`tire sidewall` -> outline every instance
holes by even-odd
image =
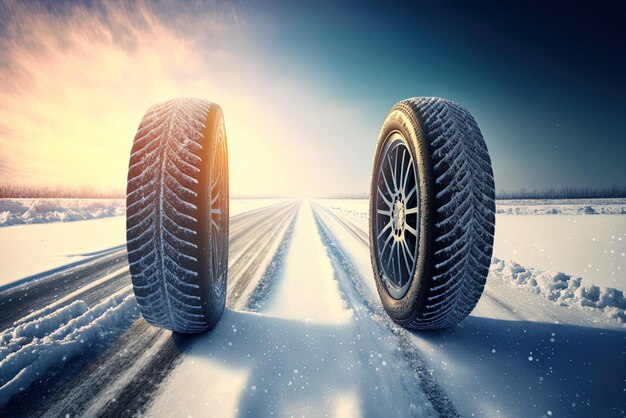
[[[406,105],[398,103],[390,111],[382,126],[378,139],[373,164],[369,206],[370,214],[370,251],[376,286],[385,310],[397,322],[410,322],[420,311],[420,307],[424,306],[431,280],[432,252],[434,241],[433,231],[434,227],[435,211],[433,187],[434,183],[433,172],[430,155],[430,148],[421,122],[415,113]],[[416,166],[418,177],[417,182],[419,186],[419,199],[418,203],[420,209],[418,254],[414,274],[406,294],[400,299],[393,298],[387,290],[379,267],[375,248],[376,232],[373,228],[373,220],[376,215],[375,200],[377,189],[378,167],[380,157],[387,141],[393,132],[399,132],[405,139]]]

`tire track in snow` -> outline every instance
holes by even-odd
[[[95,280],[103,277],[115,270],[127,265],[126,250],[120,250],[111,254],[107,253],[80,265],[31,281],[22,284],[0,292],[0,330],[4,331],[16,321],[30,313],[45,307],[66,296],[82,287],[87,286]]]
[[[8,405],[14,415],[63,416],[67,413],[71,415],[108,416],[131,416],[143,411],[156,394],[161,383],[176,366],[187,344],[193,340],[193,336],[176,335],[150,326],[140,318],[103,353],[73,376],[70,380],[43,402],[36,403],[37,392]],[[229,277],[233,284],[229,286],[228,307],[244,306],[247,296],[254,297],[258,282],[254,283],[252,279],[257,277],[265,259],[272,256],[272,250],[282,245],[288,238],[286,232],[295,218],[300,203],[290,203],[271,206],[240,215],[240,219],[231,219],[233,232],[230,238],[231,256],[229,270]]]
[[[258,270],[260,265],[268,265],[271,261],[272,255],[276,253],[287,232],[295,219],[300,206],[300,202],[292,203],[283,210],[276,213],[270,222],[275,226],[266,233],[260,234],[253,240],[247,243],[247,249],[242,251],[240,255],[229,269],[229,274],[238,279],[228,287],[226,304],[229,308],[237,310],[242,309],[250,297],[252,291],[256,289],[259,283],[256,283],[254,289],[250,287],[252,279],[258,276]],[[255,251],[249,251],[250,248],[258,249]]]
[[[364,309],[366,314],[374,319],[388,335],[396,337],[400,356],[414,373],[421,386],[422,390],[439,416],[444,417],[456,417],[460,415],[445,392],[439,385],[427,368],[425,363],[415,346],[411,342],[407,331],[393,322],[384,311],[381,305],[372,301],[368,295],[368,291],[364,287],[363,279],[347,254],[330,231],[322,217],[327,216],[338,222],[352,234],[358,237],[358,232],[317,204],[313,204],[314,214],[320,236],[326,248],[334,268],[341,279],[339,283],[350,304],[357,313],[360,309]],[[362,243],[362,239],[357,239]]]
[[[14,322],[34,312],[49,306],[97,280],[104,278],[112,272],[128,266],[128,262],[125,248],[121,250],[115,248],[103,251],[94,257],[56,269],[49,274],[41,273],[37,278],[24,283],[0,290],[0,331],[4,331],[12,326]],[[256,209],[236,215],[231,218],[231,226],[234,230],[230,237],[231,253],[237,253],[245,242],[239,238],[256,225],[265,223],[284,207],[285,203],[278,203],[273,205]],[[102,296],[92,293],[82,296],[88,298],[87,303],[96,303],[109,292],[113,292],[130,283],[130,276],[127,274],[115,284],[111,283],[101,289]],[[68,303],[77,299],[70,299]]]
[[[368,234],[353,223],[350,220],[340,217],[333,211],[324,206],[318,205],[318,208],[342,226],[364,246],[368,251],[370,250]],[[486,287],[483,291],[483,296],[514,319],[523,320],[526,318],[519,313],[516,309],[501,298],[499,298]]]
[[[9,343],[2,346],[6,349],[0,362],[0,404],[4,405],[12,396],[21,392],[60,363],[71,361],[85,351],[101,348],[103,341],[118,334],[137,318],[136,304],[133,296],[129,294],[130,288],[108,298],[92,308],[88,308],[84,302],[80,301],[42,317],[21,325],[11,332],[1,334],[3,341]]]
[[[266,300],[270,293],[276,283],[277,276],[283,267],[297,217],[297,215],[292,217],[291,221],[288,226],[281,242],[274,254],[265,271],[261,277],[253,293],[247,300],[244,309],[253,312],[258,311]]]
[[[114,384],[109,384],[105,393],[96,399],[97,404],[91,406],[84,415],[100,415],[109,417],[130,416],[144,411],[157,392],[162,382],[177,365],[186,346],[193,340],[193,336],[178,335],[162,330],[156,330],[161,337],[159,346],[164,346],[142,367],[122,375],[124,390],[120,392],[118,379]],[[257,239],[247,240],[245,235],[237,235],[237,244],[244,242],[246,246],[234,246],[237,256],[233,258],[232,264],[229,268],[229,277],[236,277],[235,284],[229,286],[227,292],[227,306],[232,309],[239,307],[246,302],[246,289],[250,287],[252,278],[256,276],[264,258],[273,253],[272,249],[279,246],[287,239],[286,232],[292,223],[299,208],[299,203],[293,203],[278,210],[274,208],[271,216],[264,218],[267,229],[257,233]],[[251,293],[252,298],[258,287],[258,281]],[[145,324],[153,333],[156,329]],[[130,375],[131,379],[123,378]]]

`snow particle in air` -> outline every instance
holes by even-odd
[[[492,353],[496,353],[496,349],[495,348],[491,350]]]
[[[533,361],[533,357],[531,356],[529,356],[528,359],[529,361]]]

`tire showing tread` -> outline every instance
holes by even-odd
[[[429,330],[444,328],[458,323],[472,311],[481,296],[490,266],[495,226],[495,190],[490,158],[482,134],[470,113],[453,102],[438,98],[411,98],[396,104],[392,109],[381,131],[378,150],[391,128],[405,130],[411,138],[421,178],[420,205],[422,213],[419,226],[422,234],[418,254],[417,268],[409,292],[402,300],[392,300],[383,285],[374,251],[372,251],[372,262],[379,292],[386,310],[395,321],[408,328]],[[373,179],[371,194],[377,185]],[[372,249],[375,243],[370,235]]]
[[[214,246],[224,245],[223,240],[216,242],[210,238],[211,225],[215,223],[219,233],[228,235],[228,184],[225,158],[220,176],[221,196],[214,197],[210,190],[214,180],[210,178],[211,163],[221,148],[226,154],[226,144],[221,107],[208,101],[186,98],[179,98],[156,105],[149,109],[138,129],[131,152],[127,186],[127,244],[130,269],[136,299],[143,317],[153,325],[183,333],[194,333],[208,330],[218,322],[224,307],[226,279],[226,272],[221,267],[227,264],[227,249],[223,249],[218,268],[211,264],[211,252]],[[221,211],[213,211],[211,205],[219,200]],[[216,212],[218,220],[212,218]]]

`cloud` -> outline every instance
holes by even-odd
[[[341,139],[354,134],[363,116],[353,104],[338,101],[314,74],[282,74],[280,61],[274,51],[262,48],[261,33],[245,5],[178,2],[144,3],[111,2],[38,4],[16,2],[4,4],[7,11],[0,37],[0,174],[4,180],[21,184],[69,185],[124,189],[129,152],[136,129],[146,109],[152,104],[178,96],[195,96],[217,101],[224,109],[229,144],[231,188],[232,194],[261,194],[265,193],[316,194],[342,189],[350,165],[344,161],[351,147]]]

